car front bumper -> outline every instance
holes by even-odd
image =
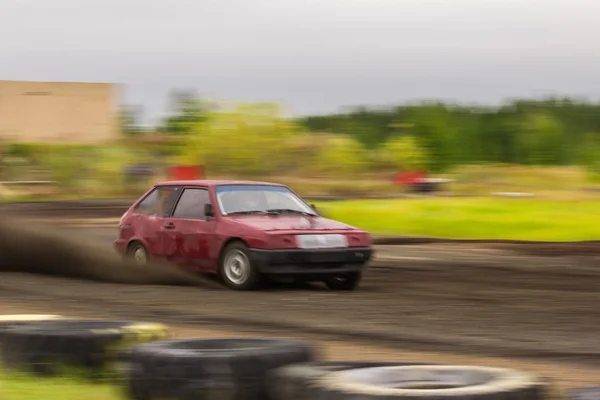
[[[354,248],[313,250],[294,249],[276,250],[268,250],[250,249],[249,251],[251,260],[260,272],[271,274],[310,275],[334,274],[338,273],[357,272],[362,270],[373,254],[373,249],[369,247],[358,247]]]

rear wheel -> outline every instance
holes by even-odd
[[[148,264],[149,259],[149,255],[145,247],[139,242],[135,242],[129,246],[126,257],[129,260],[139,265],[144,265]]]
[[[236,241],[230,244],[224,249],[220,262],[220,275],[226,285],[230,288],[237,290],[250,290],[256,288],[260,282],[260,275],[258,271],[251,261],[248,252],[248,248],[244,243]]]
[[[336,275],[325,280],[324,282],[330,290],[351,291],[356,289],[360,282],[362,276],[362,272],[352,272]]]

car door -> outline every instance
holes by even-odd
[[[209,189],[201,187],[184,187],[171,215],[167,220],[165,225],[174,234],[176,246],[176,253],[173,257],[179,262],[184,263],[192,268],[202,271],[213,269],[213,263],[209,258],[211,246],[216,245],[216,227],[217,222],[215,218],[208,218],[204,212],[206,204],[211,204]]]
[[[169,216],[172,210],[173,206],[181,191],[181,186],[158,186],[152,191],[134,208],[132,217],[135,228],[134,235],[144,243],[152,257],[159,258],[171,258],[176,251],[175,239],[165,227],[165,218]]]

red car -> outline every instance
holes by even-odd
[[[145,264],[150,258],[167,260],[202,273],[218,274],[227,286],[234,289],[250,289],[256,287],[264,276],[290,276],[309,281],[323,281],[332,290],[353,290],[358,286],[362,272],[373,253],[368,232],[320,216],[315,207],[308,204],[286,186],[270,183],[247,181],[220,181],[198,180],[194,181],[170,181],[157,184],[136,201],[122,217],[119,226],[119,237],[115,242],[116,251],[135,262]]]

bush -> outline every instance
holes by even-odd
[[[211,173],[234,173],[241,176],[254,176],[266,174],[278,170],[284,166],[289,158],[286,152],[289,146],[290,140],[298,134],[295,124],[281,117],[281,110],[276,106],[267,104],[237,106],[231,110],[214,112],[210,114],[205,121],[195,124],[193,132],[183,143],[183,151],[172,160],[178,164],[190,164],[195,165],[204,164]]]
[[[41,147],[32,155],[33,163],[41,169],[48,172],[48,179],[58,182],[59,190],[68,193],[73,194],[77,193],[80,186],[85,177],[93,167],[90,164],[90,160],[94,160],[89,147],[76,145],[49,145]]]
[[[414,138],[410,136],[402,136],[398,137],[394,137],[384,143],[383,148],[379,149],[378,162],[381,165],[387,167],[391,166],[398,170],[420,170],[426,167],[428,163],[428,158],[426,152],[422,149]]]
[[[363,171],[368,166],[367,153],[366,149],[357,141],[347,136],[341,135],[320,135],[314,138],[320,144],[310,169],[323,176],[348,176]]]
[[[62,196],[110,196],[123,194],[127,188],[123,184],[122,168],[129,164],[143,162],[147,162],[152,159],[150,154],[144,147],[120,145],[99,146],[66,144],[34,144],[25,146],[12,146],[14,154],[22,154],[24,162],[10,167],[8,180],[48,180],[57,182],[58,194]]]

